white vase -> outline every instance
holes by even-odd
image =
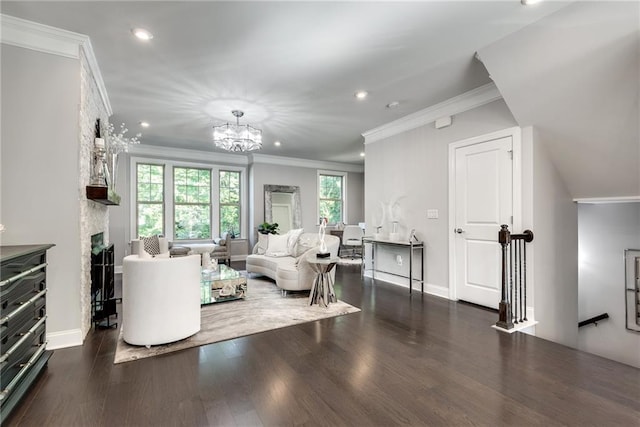
[[[389,233],[389,240],[394,241],[399,241],[400,239],[400,233],[395,233],[391,232],[393,233]]]

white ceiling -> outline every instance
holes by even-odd
[[[524,8],[518,0],[495,1],[353,2],[180,2],[122,1],[22,2],[1,1],[0,12],[90,36],[114,112],[112,123],[125,122],[133,133],[143,119],[152,125],[143,131],[142,143],[214,151],[210,127],[232,120],[231,109],[245,110],[244,122],[263,129],[264,154],[353,163],[363,162],[359,155],[363,149],[361,133],[490,82],[487,71],[473,53],[567,5],[563,2],[547,2]],[[130,35],[133,27],[144,27],[154,34],[153,40],[144,44]],[[365,101],[355,100],[353,93],[363,88],[371,94]],[[400,101],[400,106],[392,110],[384,107],[391,101]],[[282,147],[273,147],[274,140],[282,140]]]
[[[569,192],[574,198],[616,198],[640,195],[640,112],[639,108],[640,82],[640,7],[637,1],[618,2],[584,2],[572,4],[540,23],[536,23],[490,46],[479,50],[479,55],[495,82],[509,108],[520,126],[534,125]]]

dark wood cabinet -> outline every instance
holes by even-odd
[[[46,366],[52,352],[46,349],[46,295],[47,291],[46,270],[46,251],[54,245],[50,244],[35,245],[0,246],[0,361],[1,365],[0,378],[0,420],[6,418]]]

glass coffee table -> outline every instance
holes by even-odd
[[[247,291],[247,280],[245,276],[239,272],[223,264],[219,264],[217,270],[202,269],[201,274],[201,305],[207,305],[215,303],[244,299]]]

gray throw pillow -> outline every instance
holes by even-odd
[[[159,239],[157,235],[155,236],[145,237],[141,237],[140,240],[142,240],[145,252],[153,256],[160,254],[160,250]]]

